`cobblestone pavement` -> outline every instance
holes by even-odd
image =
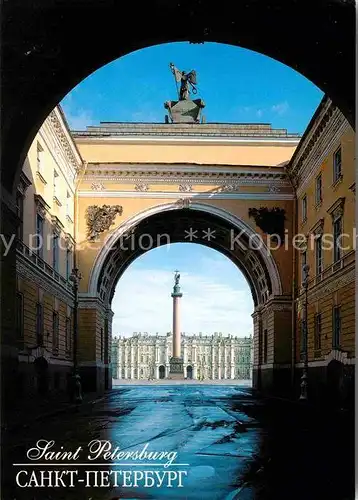
[[[256,500],[292,499],[309,500],[354,500],[354,423],[348,415],[326,415],[278,400],[261,400],[247,386],[189,385],[128,386],[118,387],[108,396],[91,407],[80,407],[77,412],[66,413],[43,422],[36,422],[27,428],[3,435],[2,486],[1,500],[115,500],[119,499]],[[44,457],[34,466],[12,465],[28,463],[27,450],[33,447],[39,439],[56,441],[51,451],[75,451],[80,446],[79,460],[58,460],[59,464],[42,466]],[[148,456],[141,460],[132,455],[129,461],[119,456],[105,457],[101,452],[97,458],[93,447],[90,462],[88,444],[92,440],[108,440],[118,452],[161,451],[176,452],[175,466],[163,467],[174,457],[156,458],[155,466]],[[41,471],[52,471],[52,487],[40,488]],[[20,483],[27,488],[15,487],[17,474]],[[89,474],[85,471],[103,471]],[[64,470],[73,471],[61,475]],[[156,487],[162,480],[162,487]]]

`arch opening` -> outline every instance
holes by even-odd
[[[264,243],[247,223],[225,210],[202,203],[192,203],[189,208],[184,208],[179,204],[160,205],[139,214],[118,227],[110,237],[106,240],[93,265],[89,282],[88,294],[93,297],[98,297],[106,306],[110,307],[117,283],[122,274],[135,259],[149,250],[170,243],[188,242],[199,243],[219,251],[233,262],[243,274],[249,285],[255,307],[265,304],[271,295],[280,296],[282,292],[282,284],[276,264],[272,254]]]

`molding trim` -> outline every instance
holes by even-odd
[[[19,277],[23,279],[29,280],[37,284],[41,288],[45,290],[52,295],[72,307],[74,307],[73,295],[68,291],[52,280],[51,277],[45,274],[39,269],[35,267],[26,259],[24,259],[20,253],[17,253],[16,268],[16,272]]]
[[[329,353],[325,355],[324,359],[316,360],[308,362],[308,365],[311,367],[328,366],[329,363],[334,360],[338,361],[345,365],[356,365],[355,357],[348,357],[347,352],[342,351],[333,349]],[[304,363],[300,362],[295,364],[295,368],[303,368]]]
[[[138,213],[121,224],[105,240],[93,263],[89,278],[88,293],[93,297],[97,297],[97,286],[100,273],[107,258],[113,246],[116,242],[124,233],[129,232],[141,221],[153,215],[169,211],[181,209],[181,206],[176,203],[166,203],[157,205]],[[190,209],[196,210],[214,215],[229,223],[240,232],[252,237],[256,234],[252,227],[230,212],[208,204],[191,202]],[[269,274],[272,285],[272,293],[278,296],[282,296],[282,285],[276,263],[265,244],[263,245],[260,254]],[[185,193],[180,193],[181,197]]]
[[[102,198],[142,198],[165,199],[177,199],[187,197],[201,199],[236,199],[259,200],[293,200],[295,196],[293,193],[272,193],[268,192],[258,193],[251,193],[247,192],[243,193],[223,192],[212,193],[192,192],[174,192],[144,191],[140,192],[136,191],[106,191],[105,194],[103,192],[89,191],[80,191],[78,194],[79,197]]]

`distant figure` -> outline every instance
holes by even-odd
[[[173,63],[170,63],[170,68],[174,76],[177,83],[180,82],[179,100],[189,100],[190,92],[190,86],[191,86],[193,94],[197,94],[197,90],[195,86],[197,84],[196,77],[196,72],[197,71],[193,70],[187,74],[185,71],[181,71],[176,68]]]
[[[180,275],[178,271],[176,271],[175,274],[174,279],[175,277],[175,285],[179,285]]]

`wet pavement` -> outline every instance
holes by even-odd
[[[117,387],[103,400],[92,406],[81,406],[77,412],[68,412],[3,436],[2,500],[101,500],[128,499],[247,500],[288,499],[316,500],[320,499],[345,500],[354,499],[354,429],[352,418],[346,414],[329,415],[279,400],[264,400],[254,395],[248,386],[217,386],[201,385],[139,386]],[[42,438],[39,448],[52,439],[56,442],[47,452],[77,452],[76,457],[56,455],[39,456],[42,452],[33,450],[29,459],[26,454]],[[41,488],[41,481],[47,486]]]

